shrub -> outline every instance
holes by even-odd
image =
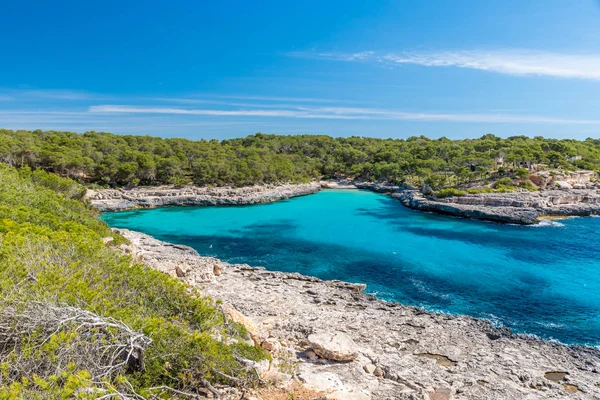
[[[3,335],[0,327],[0,398],[23,398],[56,399],[69,397],[96,398],[101,394],[136,392],[150,398],[149,387],[164,386],[194,393],[217,382],[250,386],[257,382],[254,372],[239,360],[258,360],[268,357],[264,350],[247,345],[244,341],[247,333],[240,325],[225,322],[214,301],[190,290],[176,279],[141,265],[104,244],[102,238],[111,236],[117,245],[125,240],[110,230],[85,203],[78,201],[80,190],[78,185],[44,172],[19,171],[0,165],[0,326],[22,326]],[[118,350],[123,343],[127,344],[134,336],[139,346],[132,352]],[[85,318],[94,319],[100,325],[85,329]],[[94,344],[114,352],[100,357]],[[116,367],[123,359],[127,363]]]
[[[517,187],[513,185],[508,185],[496,184],[494,187],[494,191],[498,193],[506,193],[513,192],[517,190]]]
[[[531,192],[538,191],[539,189],[538,187],[534,185],[531,181],[527,181],[519,183],[518,187],[524,189],[525,189]]]
[[[504,178],[499,179],[494,183],[494,187],[497,188],[498,186],[502,187],[503,186],[515,186],[514,181],[510,178],[506,177]]]
[[[483,188],[469,189],[468,192],[470,194],[474,194],[489,193],[493,193],[494,191],[493,189],[489,188],[485,187],[487,188]]]
[[[459,190],[455,188],[446,188],[435,192],[435,196],[438,198],[443,198],[455,196],[463,196],[467,194],[467,192],[462,190]]]

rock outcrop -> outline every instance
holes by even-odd
[[[383,183],[340,181],[325,181],[294,185],[271,185],[236,188],[226,188],[188,187],[184,188],[162,187],[150,188],[89,190],[86,197],[94,207],[103,212],[120,211],[136,208],[189,205],[203,206],[256,204],[281,200],[315,193],[324,188],[347,189],[363,189],[388,194],[398,199],[407,207],[418,210],[445,214],[467,218],[517,224],[537,224],[542,216],[587,216],[600,214],[600,189],[596,189],[595,183],[591,183],[581,189],[575,189],[583,178],[574,172],[571,176],[562,178],[570,181],[554,181],[548,185],[548,189],[537,192],[488,193],[476,194],[438,199],[430,192],[428,196],[423,196],[423,192],[406,185],[401,186]],[[542,180],[551,177],[538,177]],[[565,187],[560,186],[563,182]]]
[[[137,208],[146,208],[166,206],[175,206],[192,205],[196,206],[233,205],[240,205],[264,203],[315,193],[321,189],[320,183],[313,182],[308,184],[268,185],[237,188],[223,187],[216,188],[189,186],[182,188],[164,186],[148,188],[118,189],[87,190],[86,199],[101,212],[120,211]]]
[[[535,192],[492,193],[472,194],[439,199],[424,196],[417,190],[401,190],[394,192],[392,196],[398,199],[407,207],[423,211],[429,211],[468,218],[486,220],[498,222],[529,225],[538,223],[543,216],[587,216],[600,214],[600,190],[590,189],[570,189],[566,191],[560,190],[546,190]]]
[[[358,356],[357,347],[353,340],[347,335],[341,332],[337,332],[322,332],[309,335],[307,339],[310,344],[311,348],[318,356],[331,361],[338,361],[343,362],[348,361],[352,361]]]
[[[301,385],[330,399],[392,400],[501,399],[505,400],[538,399],[600,399],[600,351],[590,348],[565,345],[528,336],[514,335],[507,329],[494,327],[490,322],[465,316],[439,314],[380,300],[371,295],[362,293],[364,286],[337,281],[326,281],[293,273],[285,273],[219,262],[223,268],[219,276],[214,275],[199,285],[188,277],[195,276],[194,268],[200,268],[200,275],[209,274],[215,259],[192,254],[189,248],[162,243],[167,252],[152,260],[159,248],[147,235],[125,230],[118,231],[131,241],[129,252],[140,256],[150,264],[174,276],[173,265],[178,265],[187,275],[179,279],[195,285],[207,295],[231,305],[236,317],[250,325],[258,341],[273,354],[273,363],[260,368],[264,378],[276,385]],[[330,352],[338,351],[356,356],[343,362],[326,358]],[[345,346],[331,345],[343,334]],[[321,347],[328,351],[320,354],[314,351]],[[332,340],[319,336],[326,331]],[[173,256],[174,264],[166,261]]]

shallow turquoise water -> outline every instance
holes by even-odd
[[[576,218],[537,227],[512,226],[464,220],[409,210],[390,197],[366,191],[327,190],[314,195],[263,205],[227,207],[187,207],[155,209],[103,214],[103,219],[110,225],[144,232],[162,240],[190,245],[204,255],[214,256],[230,262],[243,263],[275,270],[298,272],[323,278],[366,283],[368,291],[382,298],[441,311],[486,318],[517,331],[571,343],[600,345],[600,248],[597,241],[600,218]]]

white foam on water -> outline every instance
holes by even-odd
[[[555,220],[541,220],[539,224],[535,225],[530,225],[528,226],[535,227],[564,227],[565,225]]]
[[[564,328],[566,324],[547,322],[543,322],[535,321],[536,324],[546,328],[555,328],[553,329],[560,328]]]
[[[411,277],[409,279],[413,285],[418,291],[431,295],[431,296],[447,300],[447,299],[451,298],[449,294],[441,293],[435,291],[431,289],[423,282],[417,279]]]
[[[488,320],[492,325],[493,326],[497,328],[504,327],[504,325],[499,317],[491,313],[487,313],[482,319]]]

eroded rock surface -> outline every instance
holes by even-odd
[[[600,214],[600,190],[592,189],[570,189],[565,191],[561,190],[546,190],[535,192],[492,193],[476,194],[438,199],[425,197],[417,190],[401,190],[394,192],[392,196],[398,199],[406,206],[417,210],[434,212],[474,219],[487,220],[497,222],[520,224],[537,224],[541,216],[587,216]]]
[[[307,339],[312,349],[318,356],[331,361],[340,361],[342,362],[354,360],[358,355],[356,343],[347,335],[341,332],[334,331],[332,332],[322,332],[309,335]]]
[[[103,212],[114,211],[121,211],[129,209],[169,206],[194,205],[198,206],[219,205],[234,205],[255,204],[269,202],[315,193],[320,190],[321,186],[317,182],[308,184],[268,185],[237,188],[223,187],[216,188],[189,186],[178,188],[166,186],[146,188],[122,189],[112,189],[88,190],[86,197],[94,207]]]
[[[600,351],[591,348],[566,346],[553,342],[512,334],[507,329],[495,328],[488,322],[465,316],[438,314],[379,300],[360,291],[365,287],[337,281],[326,281],[302,275],[268,271],[260,268],[222,263],[221,276],[214,276],[198,286],[204,293],[231,305],[254,325],[264,346],[270,348],[274,358],[273,364],[266,368],[265,376],[276,385],[288,385],[292,382],[300,383],[313,390],[324,393],[328,399],[367,399],[380,400],[403,399],[421,400],[464,399],[600,399]],[[356,356],[353,361],[341,362],[327,360],[314,353],[309,337],[324,332],[342,332],[356,345]],[[215,259],[193,255],[188,248],[163,244],[171,250],[149,265],[160,266],[171,255],[188,274],[182,279],[192,283],[193,268],[201,268],[206,273],[204,265],[212,265]],[[157,250],[156,244],[142,234],[125,230],[118,231],[131,240],[134,254],[143,254],[148,261]],[[547,373],[561,372],[560,377],[553,375],[548,379]],[[168,267],[165,272],[174,274]]]

